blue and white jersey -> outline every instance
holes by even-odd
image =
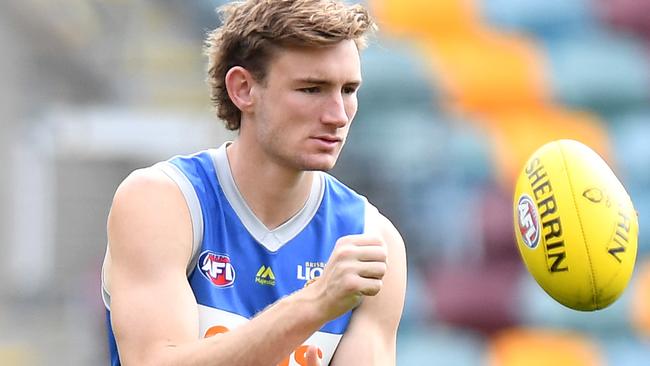
[[[193,255],[188,267],[188,280],[196,298],[200,318],[196,336],[205,337],[228,331],[247,321],[279,299],[304,287],[308,281],[321,274],[338,238],[346,235],[363,233],[366,229],[366,217],[377,210],[368,201],[326,173],[319,172],[315,174],[310,195],[304,207],[288,221],[276,229],[270,230],[255,216],[240,194],[232,177],[224,143],[220,148],[203,151],[190,156],[180,156],[153,166],[162,170],[177,183],[185,198],[191,214],[193,233]],[[306,341],[304,345],[317,345],[322,352],[324,366],[329,363],[350,320],[351,311],[326,324]],[[106,304],[112,364],[119,365],[116,346],[110,325],[110,295],[104,285],[103,295]],[[304,347],[300,347],[279,365],[304,365]]]

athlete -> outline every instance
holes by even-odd
[[[405,245],[394,225],[361,196],[327,173],[335,164],[357,109],[357,94],[361,81],[359,53],[366,41],[366,34],[375,28],[364,7],[347,5],[335,0],[249,0],[222,7],[223,25],[209,34],[206,45],[211,96],[219,116],[230,130],[239,131],[236,139],[217,148],[177,157],[131,173],[117,189],[108,219],[108,247],[102,274],[103,295],[106,305],[112,365],[395,365],[396,335],[404,303],[406,274]]]

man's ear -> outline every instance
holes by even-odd
[[[252,108],[254,100],[252,93],[252,89],[255,82],[251,72],[240,66],[233,66],[227,73],[225,77],[225,84],[229,96],[232,102],[243,112],[249,111]]]

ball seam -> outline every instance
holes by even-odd
[[[564,167],[565,172],[570,189],[571,194],[571,198],[574,204],[575,211],[578,217],[579,222],[584,246],[587,253],[587,259],[589,263],[589,268],[591,276],[590,278],[592,285],[592,304],[598,308],[597,295],[597,290],[596,281],[593,264],[591,258],[590,252],[586,240],[585,232],[583,227],[583,223],[576,199],[573,184],[566,159],[563,146],[561,142],[558,142],[560,153]]]

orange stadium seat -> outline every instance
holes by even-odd
[[[478,25],[477,18],[477,11],[474,0],[368,0],[371,10],[377,19],[380,28],[393,35],[414,37],[418,38],[444,34],[463,33],[470,31]]]
[[[559,108],[548,107],[539,109],[511,109],[484,115],[483,123],[493,142],[493,156],[500,171],[498,175],[508,187],[513,183],[531,153],[548,141],[564,138],[574,139],[582,142],[589,146],[597,152],[607,161],[611,163],[610,143],[607,131],[596,115],[584,112],[572,111]]]
[[[533,45],[523,37],[507,36],[485,30],[461,38],[453,37],[432,38],[423,44],[427,57],[441,79],[442,87],[446,92],[452,107],[471,112],[487,112],[512,108],[537,107],[543,104],[547,98],[545,90],[542,60]]]
[[[501,332],[492,338],[488,347],[489,366],[535,366],[558,365],[585,366],[604,366],[603,358],[594,342],[580,334],[562,331],[516,328]]]

